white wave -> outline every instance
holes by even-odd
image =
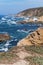
[[[5,21],[7,19],[3,17],[2,18],[1,20]]]
[[[18,24],[14,21],[11,21],[10,24]]]
[[[0,24],[4,23],[6,21],[0,21]]]
[[[8,25],[14,24],[18,24],[14,21],[11,21],[10,19],[6,21]]]
[[[9,22],[12,20],[10,19],[6,20]]]
[[[8,32],[0,32],[0,34],[8,34]]]
[[[0,22],[0,24],[5,23],[9,25],[14,24],[18,24],[16,22],[11,20],[12,19],[5,20],[7,19],[3,18],[2,19]]]
[[[17,30],[17,32],[21,32],[21,30]]]
[[[25,17],[25,20],[29,20],[28,16],[26,19]]]
[[[11,19],[10,19],[6,21],[8,25],[12,25],[10,24],[11,20]]]
[[[17,32],[19,32],[28,33],[28,31],[22,30],[17,30]]]
[[[9,36],[12,38],[14,38],[14,36]]]
[[[17,39],[14,40],[17,41]]]
[[[13,39],[9,41],[9,43],[15,40],[13,40]],[[10,43],[10,45],[11,45],[11,44]]]
[[[9,42],[8,40],[4,46],[7,47],[10,45]]]
[[[26,33],[30,33],[34,31],[35,30],[26,30],[28,31],[22,30],[17,30],[17,32],[18,32],[22,33],[20,32]]]
[[[17,39],[12,40],[14,39],[10,40],[9,43],[13,41],[17,41]],[[6,43],[8,44],[5,45],[12,45],[10,44]]]
[[[14,39],[7,41],[7,45],[9,42],[9,45],[11,45],[10,42],[14,41],[12,40]]]
[[[0,51],[4,51],[7,52],[8,50],[8,48],[1,48]]]

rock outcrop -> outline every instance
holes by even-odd
[[[39,16],[41,17],[31,17],[28,19],[26,19],[22,21],[17,22],[17,24],[24,24],[35,23],[43,23],[43,16]]]
[[[9,40],[10,38],[11,37],[7,34],[0,34],[0,42]]]
[[[28,45],[43,45],[43,28],[41,27],[39,28],[35,31],[25,38],[18,42],[17,46],[21,46]]]
[[[17,22],[17,24],[28,24],[28,22],[26,21],[21,21]]]

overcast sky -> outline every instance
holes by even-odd
[[[11,14],[15,14],[23,10],[30,8],[39,7],[43,7],[43,0],[0,0],[0,15],[4,15],[8,14],[6,15]]]

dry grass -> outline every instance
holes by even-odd
[[[30,61],[31,64],[32,62],[32,65],[34,64],[35,65],[43,65],[43,57],[39,57],[35,56],[36,57],[28,57],[24,58],[28,61]]]

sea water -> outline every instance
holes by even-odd
[[[17,24],[18,21],[23,21],[24,19],[25,18],[11,16],[6,16],[0,15],[0,34],[9,34],[11,38],[12,39],[2,42],[0,42],[0,52],[5,51],[3,52],[10,51],[8,50],[14,46],[16,46],[19,41],[24,38],[29,34],[37,29],[38,27],[43,26],[43,24],[38,23],[34,23],[22,24]]]

